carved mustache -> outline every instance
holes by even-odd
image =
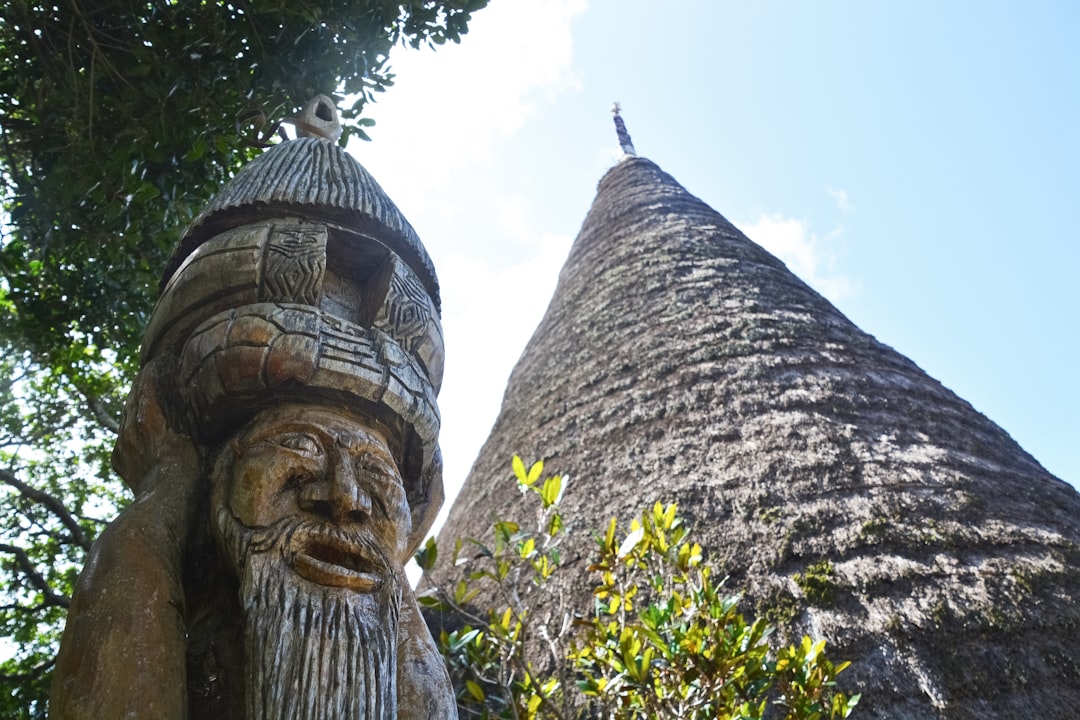
[[[311,521],[286,518],[271,526],[260,529],[247,529],[250,541],[248,547],[249,553],[279,552],[286,563],[305,579],[323,585],[348,588],[361,592],[373,592],[393,576],[392,565],[387,555],[368,531],[361,528],[347,529]]]

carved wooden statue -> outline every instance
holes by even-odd
[[[141,371],[128,399],[113,462],[136,496],[94,546],[76,589],[57,662],[51,701],[52,718],[270,719],[275,718],[456,718],[450,682],[402,569],[428,530],[443,499],[436,402],[444,362],[437,282],[431,263],[415,232],[365,170],[330,140],[340,130],[330,101],[317,97],[297,123],[304,137],[278,145],[244,168],[196,219],[179,246],[144,339]]]

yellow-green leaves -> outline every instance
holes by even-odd
[[[805,635],[799,644],[782,648],[778,654],[776,664],[779,694],[782,701],[801,717],[848,717],[858,701],[859,695],[847,696],[834,690],[836,675],[849,666],[847,662],[835,665],[824,656],[825,641],[815,641]]]
[[[519,545],[519,556],[523,559],[527,560],[530,559],[536,555],[536,545],[535,538],[530,537]]]
[[[571,615],[536,617],[531,612],[530,599],[551,591],[547,584],[560,567],[559,545],[567,529],[558,507],[567,486],[564,476],[544,476],[542,460],[529,465],[515,455],[510,466],[521,493],[536,495],[540,504],[534,528],[502,517],[492,522],[490,538],[470,538],[456,544],[454,559],[461,564],[464,576],[452,593],[439,593],[445,608],[467,618],[478,631],[466,643],[452,633],[440,638],[439,643],[456,689],[461,717],[533,719],[559,717],[562,688],[558,677],[537,677],[526,651],[536,649],[527,642],[529,637],[543,637],[556,646],[564,642],[572,626]],[[476,597],[494,598],[494,606],[482,609],[465,606]],[[472,558],[461,558],[461,548],[476,548]]]
[[[601,548],[601,554],[608,554],[614,551],[615,545],[614,545],[617,526],[617,519],[613,516],[610,520],[604,539],[604,542]]]
[[[540,494],[543,503],[543,507],[546,509],[557,503],[561,499],[562,489],[562,478],[559,476],[553,476],[546,479],[543,484]]]
[[[526,487],[532,487],[539,478],[543,471],[543,461],[536,461],[527,471],[521,457],[515,454],[512,460],[512,468],[519,485]]]
[[[565,525],[560,514],[558,513],[553,513],[549,522],[547,530],[547,533],[552,536],[556,536],[565,529]]]
[[[502,518],[491,525],[494,542],[466,541],[482,551],[466,567],[466,577],[453,594],[455,600],[479,597],[494,599],[492,608],[462,610],[477,629],[439,639],[454,681],[461,717],[566,720],[575,717],[604,717],[613,720],[751,719],[818,720],[848,717],[858,700],[837,690],[835,678],[848,664],[833,665],[826,656],[824,642],[805,638],[796,645],[773,651],[768,641],[774,629],[762,619],[746,619],[738,610],[740,597],[715,580],[700,545],[690,539],[675,504],[656,503],[623,527],[614,517],[596,538],[595,552],[587,569],[593,581],[592,608],[569,608],[550,600],[564,597],[560,584],[551,582],[560,570],[558,546],[567,531],[557,507],[566,489],[565,477],[543,477],[543,463],[528,466],[517,456],[511,465],[519,488],[538,497],[536,530]],[[546,599],[544,616],[534,613],[533,599]],[[476,596],[482,582],[487,590]]]
[[[472,697],[479,702],[483,702],[485,698],[485,693],[478,683],[472,680],[466,680],[465,682],[467,690]]]
[[[543,461],[537,461],[526,470],[525,465],[520,456],[514,455],[512,462],[512,468],[520,490],[525,493],[531,490],[539,494],[545,510],[558,503],[561,498],[563,486],[563,478],[557,475],[548,477],[537,487],[538,482],[543,471]]]
[[[846,665],[832,666],[824,656],[824,643],[808,641],[774,655],[767,641],[774,629],[761,619],[749,621],[738,611],[739,596],[725,591],[722,581],[716,582],[704,560],[701,546],[691,540],[674,504],[655,503],[622,530],[614,518],[597,540],[597,553],[589,569],[594,575],[595,609],[590,619],[579,622],[579,633],[573,638],[570,656],[582,695],[592,700],[596,713],[621,720],[633,718],[762,718],[771,708],[798,707],[798,711],[776,716],[794,720],[846,717],[856,701],[835,690],[835,677]]]

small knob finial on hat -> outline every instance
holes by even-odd
[[[325,95],[317,95],[306,103],[298,116],[292,122],[296,127],[298,137],[320,137],[336,143],[342,135],[342,127],[337,109],[333,101]]]

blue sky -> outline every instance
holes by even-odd
[[[498,412],[505,380],[549,300],[562,262],[593,198],[597,181],[620,157],[608,109],[617,99],[639,154],[648,157],[786,263],[865,330],[900,351],[1005,429],[1050,471],[1075,485],[1080,482],[1078,269],[1080,256],[1080,4],[1063,2],[767,2],[604,0],[492,0],[461,45],[420,52],[400,50],[392,58],[399,80],[374,109],[374,141],[350,146],[409,217],[433,255],[443,288],[448,362],[442,397],[447,489],[458,488]]]

